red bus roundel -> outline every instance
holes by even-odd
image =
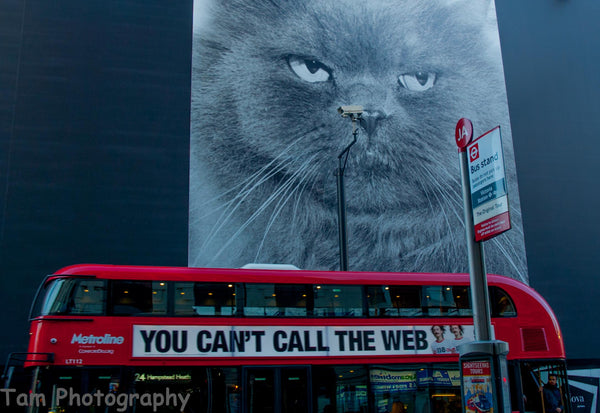
[[[471,142],[473,135],[473,125],[470,120],[465,118],[461,118],[457,123],[455,131],[455,135],[456,143],[458,147],[461,151]]]

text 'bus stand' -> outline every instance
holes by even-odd
[[[508,343],[496,340],[492,331],[486,270],[482,242],[476,239],[482,238],[482,232],[476,234],[473,208],[471,179],[469,166],[470,161],[479,157],[479,146],[471,146],[472,152],[468,153],[467,149],[473,138],[473,126],[471,121],[463,118],[457,123],[455,132],[456,142],[459,149],[466,233],[475,335],[475,341],[458,346],[460,357],[461,384],[463,399],[463,411],[468,413],[485,411],[507,413],[511,411],[507,361]],[[484,222],[478,222],[480,228],[485,227],[487,232],[483,238],[488,239],[506,230],[507,211],[497,202],[495,196],[488,197],[484,201],[498,203],[500,214],[484,217]],[[504,175],[502,177],[503,190],[497,190],[498,182],[494,177],[481,193],[491,193],[506,197]],[[502,175],[504,170],[502,157],[496,153],[496,159],[500,158],[502,165]],[[493,163],[485,164],[480,165],[496,167]],[[499,218],[506,220],[499,223]],[[486,176],[494,175],[487,172]],[[501,147],[495,150],[501,151]]]

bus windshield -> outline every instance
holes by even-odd
[[[104,305],[106,298],[106,294],[105,281],[91,278],[57,278],[50,281],[44,285],[39,293],[31,315],[32,318],[48,315],[63,315],[67,314],[80,315],[99,315],[103,313]]]

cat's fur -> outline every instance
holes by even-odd
[[[317,0],[214,0],[207,22],[195,30],[194,45],[190,180],[190,241],[189,262],[191,266],[239,266],[251,262],[289,263],[307,269],[339,269],[336,182],[337,155],[352,141],[352,124],[335,110],[342,105],[363,105],[365,110],[356,144],[350,149],[345,176],[350,270],[468,272],[459,163],[454,136],[455,123],[463,116],[473,120],[476,136],[500,124],[502,128],[513,229],[485,244],[487,272],[503,273],[526,281],[526,265],[512,143],[494,9],[491,0]]]

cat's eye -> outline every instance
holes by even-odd
[[[411,91],[421,92],[430,89],[434,85],[436,78],[436,74],[429,72],[415,72],[413,73],[409,73],[403,74],[398,77],[399,83],[405,88]]]
[[[308,59],[296,56],[290,56],[288,59],[288,63],[293,72],[301,79],[307,82],[313,83],[320,82],[324,82],[329,80],[331,76],[330,69],[319,61],[312,59]]]

